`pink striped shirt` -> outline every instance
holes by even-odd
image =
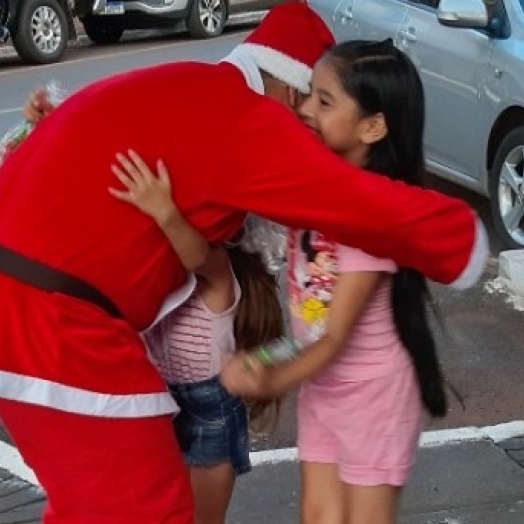
[[[173,384],[188,383],[202,381],[217,375],[220,371],[225,359],[235,348],[233,329],[234,321],[241,292],[238,283],[234,279],[234,304],[222,313],[214,313],[208,308],[202,299],[198,291],[198,286],[188,300],[180,307],[166,316],[144,335],[151,359],[166,382]]]

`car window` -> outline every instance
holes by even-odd
[[[418,2],[419,4],[434,8],[436,9],[438,6],[440,2],[440,0],[419,0]]]
[[[488,13],[488,17],[490,21],[497,20],[498,22],[498,29],[497,33],[499,38],[508,38],[511,33],[511,28],[508,15],[507,14],[504,3],[500,0],[484,0]],[[521,7],[523,4],[523,0],[520,0]]]

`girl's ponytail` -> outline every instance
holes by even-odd
[[[447,409],[447,401],[442,370],[437,355],[436,345],[427,319],[427,304],[431,302],[431,296],[425,278],[418,272],[408,269],[400,269],[393,279],[392,300],[394,320],[402,343],[409,353],[417,375],[422,402],[429,413],[435,417],[442,417],[446,415]]]

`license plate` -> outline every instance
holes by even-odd
[[[117,15],[124,14],[125,12],[124,4],[122,1],[116,2],[107,2],[106,6],[102,14],[109,15]]]

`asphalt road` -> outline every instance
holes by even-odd
[[[451,400],[452,408],[448,417],[441,421],[427,423],[432,428],[491,425],[523,418],[524,404],[524,383],[523,312],[517,310],[506,295],[490,292],[490,284],[497,275],[497,257],[503,247],[493,233],[488,204],[484,198],[432,177],[428,175],[428,183],[437,189],[469,202],[485,221],[490,234],[491,258],[482,280],[474,289],[460,293],[441,286],[433,286],[441,316],[445,321],[445,330],[438,330],[438,340],[443,363],[449,380],[464,398],[464,408],[455,398]],[[101,77],[135,68],[157,64],[167,61],[194,60],[213,62],[226,55],[244,36],[246,32],[236,29],[213,41],[191,41],[183,34],[155,35],[140,33],[127,38],[125,42],[110,46],[79,45],[71,49],[64,62],[48,66],[34,67],[23,66],[16,56],[7,56],[0,47],[0,135],[19,119],[19,112],[27,95],[34,86],[44,84],[52,79],[61,80],[71,91]],[[280,424],[276,433],[268,437],[258,437],[253,440],[254,449],[281,447],[295,445],[295,431],[293,395],[284,403]],[[147,104],[147,100],[137,100],[137,103]]]
[[[232,48],[243,39],[249,26],[239,26],[239,28],[227,30],[223,36],[212,41],[190,40],[186,34],[181,32],[163,33],[148,31],[129,32],[122,42],[113,45],[99,46],[90,43],[86,37],[81,37],[78,43],[71,46],[64,60],[60,63],[40,66],[25,66],[9,47],[0,46],[0,136],[11,126],[19,121],[21,107],[34,86],[44,85],[52,80],[58,80],[68,89],[72,91],[102,77],[127,71],[136,68],[151,66],[170,61],[193,60],[208,62],[214,62],[227,55]],[[147,104],[147,99],[136,102]]]

